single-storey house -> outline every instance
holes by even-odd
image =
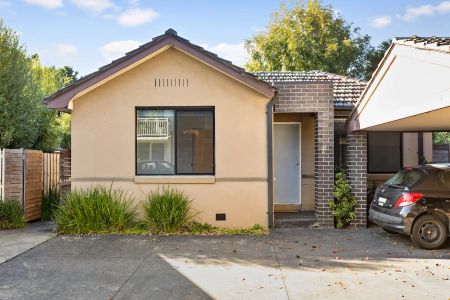
[[[266,226],[274,225],[275,212],[313,211],[319,226],[332,227],[334,220],[328,204],[333,198],[334,166],[345,164],[350,168],[349,173],[358,201],[356,225],[366,226],[367,172],[365,163],[369,160],[369,171],[379,174],[394,171],[404,164],[417,160],[417,133],[406,134],[399,137],[372,136],[367,146],[358,127],[347,134],[346,121],[367,86],[367,82],[318,71],[300,72],[272,72],[250,73],[177,35],[171,28],[163,34],[91,74],[84,77],[46,99],[47,107],[72,114],[72,188],[83,188],[99,184],[120,188],[133,194],[138,201],[144,199],[147,193],[167,185],[181,189],[191,196],[198,220],[220,226],[241,227],[259,224]],[[396,142],[398,137],[397,151],[403,159],[393,163],[376,147],[386,142]],[[431,143],[431,134],[425,134],[420,136],[423,145]],[[365,151],[372,141],[374,151]],[[424,149],[425,156],[431,155]]]

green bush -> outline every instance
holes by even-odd
[[[26,225],[22,209],[18,201],[10,201],[6,200],[4,201],[0,200],[0,229],[13,229],[22,228]]]
[[[164,188],[162,192],[158,190],[150,193],[143,205],[145,214],[145,221],[150,231],[154,233],[172,233],[187,228],[195,215],[192,211],[191,206],[192,202],[186,194],[176,189]]]
[[[54,220],[56,223],[58,231],[62,233],[76,234],[97,233],[121,233],[134,226],[136,214],[136,210],[133,204],[133,198],[128,196],[121,190],[114,190],[99,186],[83,190],[78,190],[72,191],[64,195],[61,202],[54,213]]]
[[[60,202],[60,196],[57,190],[53,188],[49,188],[49,189],[46,194],[43,191],[42,198],[42,220],[52,220],[54,215],[54,211],[55,211]]]
[[[336,228],[345,228],[356,217],[355,213],[355,209],[357,204],[356,198],[352,195],[351,190],[351,186],[346,179],[345,173],[342,171],[337,171],[335,175],[334,192],[334,201],[330,202],[330,207],[334,216],[336,220]]]
[[[224,228],[211,225],[212,224],[204,223],[193,222],[189,224],[187,231],[188,234],[193,234],[216,235],[261,235],[268,234],[268,229],[256,223],[254,226],[246,228]]]

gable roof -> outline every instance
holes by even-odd
[[[192,43],[188,40],[178,36],[175,30],[169,28],[164,34],[154,38],[151,42],[147,43],[128,53],[124,56],[102,67],[97,71],[81,78],[70,85],[58,91],[44,100],[48,107],[63,111],[70,111],[69,103],[77,94],[95,86],[110,77],[115,75],[120,72],[125,70],[141,60],[151,55],[170,47],[174,47],[186,53],[250,87],[256,91],[272,99],[275,93],[275,88],[269,84],[256,78],[251,74],[246,72],[244,69],[232,64],[230,61],[223,59],[199,46]]]
[[[261,72],[253,73],[256,77],[269,83],[284,82],[309,82],[325,81],[333,83],[333,98],[335,107],[351,109],[355,105],[368,82],[348,77],[320,71],[288,71],[286,72]]]

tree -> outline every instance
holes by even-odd
[[[32,96],[40,103],[36,103],[35,111],[38,116],[36,121],[36,125],[39,130],[36,136],[36,139],[32,147],[36,149],[41,149],[45,151],[51,151],[57,148],[61,147],[63,136],[67,135],[67,125],[62,123],[62,122],[68,118],[61,119],[54,110],[49,110],[42,102],[45,97],[50,95],[56,91],[69,84],[75,79],[73,77],[69,77],[66,75],[76,76],[72,68],[68,67],[59,68],[42,66],[38,55],[34,54],[31,58],[32,78],[32,84],[35,94]],[[69,135],[70,133],[70,126],[69,128]]]
[[[369,80],[383,58],[386,52],[389,48],[391,44],[391,40],[386,40],[382,42],[375,48],[373,48],[369,51],[368,52],[366,60],[364,74],[364,78],[365,80]]]
[[[5,26],[0,18],[0,148],[30,148],[51,151],[59,147],[67,130],[67,126],[62,126],[61,121],[57,120],[57,113],[47,108],[43,102],[44,97],[67,85],[76,78],[77,74],[71,67],[58,68],[42,66],[38,55],[28,56],[25,47],[21,44],[17,35],[13,30]]]
[[[266,29],[246,41],[246,48],[250,55],[250,59],[246,67],[251,71],[294,71],[321,70],[343,75],[348,75],[359,78],[364,78],[365,63],[367,55],[371,49],[369,36],[361,34],[359,28],[346,21],[341,15],[336,13],[331,6],[323,6],[319,0],[310,0],[305,4],[301,2],[295,2],[290,9],[283,2],[281,8],[274,13]]]
[[[75,71],[72,67],[68,66],[64,66],[63,68],[65,75],[66,79],[67,77],[68,83],[66,84],[69,84],[78,79],[78,71]]]
[[[0,148],[9,147],[21,147],[30,146],[36,134],[36,128],[34,125],[34,120],[33,99],[29,96],[32,92],[29,87],[31,83],[31,71],[29,61],[24,46],[20,44],[18,37],[14,31],[4,26],[3,22],[0,18],[0,120]]]
[[[450,144],[450,132],[434,132],[433,135],[433,143],[436,144]]]

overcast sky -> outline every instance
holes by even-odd
[[[29,53],[39,53],[43,64],[60,66],[71,65],[83,75],[90,73],[105,64],[144,43],[150,41],[152,37],[162,34],[168,28],[174,28],[182,36],[242,66],[247,58],[243,45],[243,41],[262,29],[267,23],[271,14],[280,4],[280,0],[228,0],[224,1],[202,0],[162,0],[158,1],[144,0],[0,0],[0,15],[8,26],[13,28],[21,37],[22,42],[27,45]],[[450,1],[376,0],[325,0],[324,4],[330,4],[349,21],[373,38],[373,45],[396,36],[422,35],[450,36]]]

